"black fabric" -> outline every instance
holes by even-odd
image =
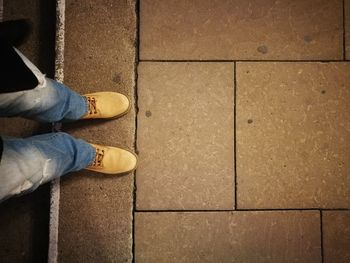
[[[22,44],[28,37],[32,31],[33,26],[29,19],[21,19],[19,20],[12,20],[1,22],[0,23],[0,38],[6,39],[6,40],[11,46],[15,46],[16,47]]]
[[[19,20],[15,21],[9,21],[0,23],[0,93],[16,92],[35,88],[38,84],[38,80],[16,52],[12,46],[17,46],[23,42],[29,34],[31,30],[31,26],[29,20]],[[3,150],[3,142],[0,136],[0,162]]]
[[[0,93],[16,92],[17,91],[33,89],[38,85],[38,81],[36,77],[26,65],[10,44],[4,39],[0,38]]]
[[[25,64],[12,46],[18,46],[27,38],[31,31],[32,26],[29,20],[21,19],[23,20],[18,20],[2,22],[0,24],[0,93],[14,92],[24,90],[34,89],[38,84],[38,80],[28,67]]]

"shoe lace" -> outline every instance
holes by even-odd
[[[92,114],[97,114],[96,99],[93,97],[91,97],[87,96],[88,105],[89,109],[89,113]]]
[[[98,167],[103,167],[103,163],[102,162],[104,157],[105,151],[98,148],[96,148],[96,155],[94,160],[91,166]]]

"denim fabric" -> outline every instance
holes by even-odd
[[[0,163],[0,202],[14,195],[20,195],[35,190],[38,186],[67,173],[80,170],[85,168],[92,163],[95,156],[95,150],[91,145],[80,139],[76,139],[65,133],[60,132],[35,136],[23,139],[6,137],[3,137],[4,150],[2,159]]]
[[[53,80],[45,78],[44,87],[39,86],[32,90],[0,94],[0,117],[14,117],[19,116],[35,120],[41,122],[49,122],[72,121],[80,119],[88,110],[87,102],[83,97],[71,90],[70,90],[63,85]]]
[[[0,94],[0,117],[12,117],[19,116],[39,121],[40,122],[49,122],[72,121],[77,120],[87,113],[88,109],[88,106],[85,98],[60,83],[45,77],[36,67],[17,50],[16,50],[25,63],[32,71],[37,78],[39,83],[37,87],[31,90]]]
[[[2,136],[3,142],[3,151],[2,158],[0,162],[0,202],[12,196],[19,195],[35,190],[38,186],[64,174],[86,168],[92,162],[95,157],[95,149],[89,144],[83,140],[75,139],[69,135],[64,133],[52,133],[22,139],[6,137]],[[9,93],[4,93],[0,94],[0,117],[7,117],[19,116],[32,119],[42,122],[72,121],[80,119],[88,110],[87,102],[82,96],[69,89],[62,84],[47,78],[27,59],[17,50],[16,51],[30,70],[31,70],[38,80],[38,86],[31,90]]]

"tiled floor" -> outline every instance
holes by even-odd
[[[282,0],[278,1],[274,0],[247,1],[235,0],[181,0],[175,1],[153,0],[140,0],[140,59],[145,60],[187,60],[191,59],[212,60],[249,60],[253,59],[262,60],[270,59],[313,60],[321,59],[330,60],[343,59],[343,15],[342,0],[298,0],[290,1]]]
[[[234,157],[232,144],[234,140],[234,96],[233,81],[234,63],[165,63],[143,62],[139,64],[138,103],[139,108],[138,129],[138,145],[140,162],[137,175],[138,189],[137,209],[143,210],[156,209],[166,210],[171,209],[234,209],[233,175]]]
[[[232,260],[236,262],[288,262],[292,259],[296,262],[320,262],[320,250],[319,213],[315,211],[301,211],[271,212],[202,212],[180,213],[136,213],[136,227],[139,231],[136,236],[136,262],[164,262],[171,258],[176,262],[228,262]]]
[[[236,93],[237,109],[236,114],[237,150],[237,208],[350,208],[350,72],[350,63],[301,63],[263,62],[261,63],[237,63],[236,78]]]
[[[350,254],[349,243],[350,245],[350,211],[336,212],[331,211],[327,211],[323,213],[323,225],[324,229],[323,233],[324,237],[324,254],[325,262],[331,262],[344,263],[349,262]]]
[[[136,262],[350,262],[350,65],[349,61],[350,29],[350,0],[296,0],[268,0],[254,1],[202,0],[190,1],[140,0],[138,88],[137,145],[140,162],[136,175],[136,200],[134,226]]]

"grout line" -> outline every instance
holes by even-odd
[[[236,108],[237,102],[236,104],[237,84],[237,76],[236,72],[237,64],[238,63],[234,62],[234,105],[234,148],[234,209],[236,210],[238,209],[237,202],[237,141],[236,132],[237,134],[236,118],[237,114],[236,113]]]
[[[346,17],[345,0],[343,0],[343,57],[344,61],[348,60],[346,58]]]
[[[134,85],[135,113],[135,121],[134,148],[136,153],[138,154],[137,143],[138,120],[138,114],[139,110],[138,105],[138,70],[140,43],[140,0],[136,0],[135,6],[136,22],[136,34],[135,45],[136,51],[135,51],[134,74],[134,81],[135,81]],[[136,178],[137,170],[135,170],[133,174],[134,178],[133,192],[133,196],[132,219],[132,262],[136,262],[135,253],[135,220],[136,202],[137,186],[136,182]]]
[[[321,253],[321,262],[323,263],[324,261],[324,251],[323,236],[323,214],[322,210],[318,211],[320,212],[320,237]]]
[[[330,209],[310,208],[263,208],[259,209],[237,209],[236,210],[230,209],[223,209],[219,210],[211,209],[206,210],[204,209],[182,210],[175,209],[173,210],[161,210],[157,209],[151,210],[142,210],[144,209],[137,210],[136,208],[135,212],[149,213],[156,212],[162,213],[175,212],[173,213],[182,212],[186,213],[197,212],[266,212],[281,211],[279,212],[288,211],[321,211],[319,210],[326,211],[350,211],[350,209],[344,209],[340,208],[336,209]]]
[[[237,88],[236,79],[236,70],[237,62],[250,62],[255,63],[266,62],[289,63],[289,62],[310,63],[325,63],[344,62],[349,62],[345,57],[345,26],[344,29],[344,60],[154,60],[140,59],[140,35],[139,37],[140,29],[140,16],[139,12],[140,8],[140,0],[137,0],[137,29],[137,61],[136,65],[141,62],[176,62],[174,63],[181,62],[187,63],[198,62],[221,62],[234,63],[234,187],[235,197],[234,204],[235,210],[136,210],[136,173],[135,171],[134,184],[134,193],[133,216],[133,262],[135,262],[135,228],[134,221],[135,213],[184,213],[219,212],[253,212],[296,211],[320,211],[321,221],[321,244],[322,262],[323,262],[322,217],[322,211],[329,211],[350,210],[345,208],[325,209],[320,210],[320,208],[288,208],[282,209],[278,208],[276,209],[272,208],[254,209],[238,209],[237,204],[237,179],[236,158],[237,154],[236,139],[236,92]],[[135,146],[137,152],[137,114],[136,117]],[[136,102],[136,108],[138,113],[137,102],[138,91],[137,88],[137,81],[136,84],[135,94]],[[137,80],[138,76],[136,67],[135,75]]]
[[[60,179],[59,177],[51,183],[50,212],[49,235],[48,262],[51,263],[57,263],[58,259],[58,239],[59,217],[60,190]],[[55,51],[56,55],[55,60],[55,79],[60,82],[63,82],[64,76],[64,46],[65,42],[64,38],[65,32],[65,0],[57,0],[56,5],[56,28]]]
[[[350,211],[350,208],[318,208],[322,211]]]
[[[269,63],[267,62],[284,63],[292,63],[290,62],[297,63],[295,62],[304,63],[327,63],[344,62],[344,59],[338,60],[340,59],[334,60],[253,60],[245,59],[247,60],[242,59],[234,60],[154,60],[150,59],[152,60],[140,60],[138,61],[143,63],[152,62],[160,62],[169,63],[182,63],[180,62],[187,63],[207,62],[220,63],[227,63],[238,62],[236,63],[242,62],[259,63],[264,62]],[[345,62],[350,61],[350,60],[345,60]]]

